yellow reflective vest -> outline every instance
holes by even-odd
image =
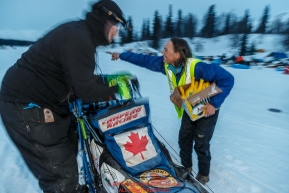
[[[194,58],[188,58],[184,69],[181,73],[182,73],[180,79],[178,83],[176,81],[176,76],[169,67],[169,64],[167,63],[163,64],[165,65],[165,70],[168,80],[170,91],[171,95],[174,92],[175,88],[182,85],[191,83],[191,80],[194,75],[195,66],[198,62],[202,61],[201,60]],[[178,115],[178,118],[181,118],[183,114],[184,110],[182,107],[180,110],[175,106],[176,111]]]

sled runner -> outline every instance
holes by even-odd
[[[155,137],[150,119],[149,100],[140,96],[137,78],[133,76],[123,75],[119,78],[128,88],[122,90],[130,92],[119,94],[127,96],[117,99],[108,101],[85,104],[79,99],[70,104],[70,110],[75,116],[78,122],[79,142],[79,152],[78,156],[79,174],[79,183],[89,187],[90,192],[116,193],[123,192],[132,193],[163,192],[198,193],[208,193],[207,189],[201,184],[183,167],[173,162],[169,152],[163,143]]]

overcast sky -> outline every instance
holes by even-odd
[[[217,16],[222,13],[234,12],[238,16],[243,16],[246,9],[249,9],[252,20],[259,21],[266,5],[270,5],[270,16],[289,11],[288,0],[230,0],[207,0],[203,1],[187,0],[114,0],[122,9],[127,17],[132,16],[134,25],[136,29],[140,28],[144,19],[148,18],[152,21],[155,10],[159,11],[160,15],[164,18],[167,16],[169,4],[173,4],[173,17],[177,17],[177,12],[180,8],[183,12],[183,16],[191,12],[196,15],[201,22],[203,17],[207,12],[210,5],[215,4]],[[0,0],[0,30],[38,30],[45,31],[64,21],[76,19],[84,17],[84,12],[88,10],[91,2],[95,2],[97,1],[85,0]]]

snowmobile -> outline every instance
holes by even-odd
[[[197,181],[189,171],[182,166],[175,163],[172,158],[170,153],[164,144],[154,135],[153,128],[150,118],[150,113],[149,100],[141,96],[137,78],[129,73],[117,74],[111,75],[104,75],[104,81],[110,85],[118,84],[119,90],[118,96],[113,100],[89,103],[83,103],[81,99],[76,100],[70,104],[70,110],[74,115],[78,122],[79,148],[77,159],[79,171],[79,184],[88,186],[90,193],[118,193],[122,192],[131,193],[164,192],[195,193],[205,193],[209,192],[207,188]]]

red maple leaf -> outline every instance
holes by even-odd
[[[129,151],[129,152],[133,153],[133,156],[138,155],[136,154],[140,153],[143,160],[144,160],[144,155],[143,157],[142,151],[147,151],[146,146],[148,142],[146,135],[141,137],[141,139],[140,140],[139,135],[140,134],[131,132],[131,135],[127,137],[133,142],[126,142],[128,143],[124,144],[125,150]]]

